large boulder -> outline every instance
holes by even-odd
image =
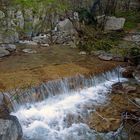
[[[0,43],[3,44],[8,43],[6,44],[11,44],[19,42],[19,36],[17,32],[15,31],[10,30],[12,31],[6,31],[2,30],[4,31],[0,31]]]
[[[111,17],[107,17],[104,29],[106,30],[104,31],[118,30],[119,30],[123,29],[125,21],[125,18],[121,18]]]
[[[16,45],[12,44],[2,44],[1,43],[0,48],[4,48],[4,49],[9,51],[12,52],[16,50]]]
[[[10,52],[9,51],[4,49],[5,48],[0,48],[0,58],[3,57],[10,55]]]
[[[70,34],[74,33],[75,32],[74,27],[72,23],[69,19],[65,19],[65,20],[59,22],[57,26],[58,30],[61,32],[66,32]]]
[[[22,139],[22,135],[23,135],[21,126],[18,120],[15,116],[11,116],[11,115],[5,118],[0,118],[0,140],[20,140]]]

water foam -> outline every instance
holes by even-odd
[[[64,86],[69,84],[65,84],[62,82],[65,90],[60,90],[63,92],[60,94],[56,94],[52,96],[48,96],[45,100],[39,102],[33,103],[28,103],[19,107],[18,110],[12,113],[13,115],[17,116],[22,126],[25,140],[96,140],[99,135],[95,131],[90,129],[86,124],[87,118],[90,113],[90,112],[94,111],[95,107],[95,106],[104,104],[107,100],[107,94],[111,88],[111,85],[117,82],[124,80],[125,79],[120,78],[120,75],[118,79],[118,71],[112,71],[100,76],[92,78],[89,79],[84,82],[86,86],[82,89],[78,88],[77,90],[68,90],[66,86]],[[101,138],[103,139],[111,139],[113,133],[105,135]]]

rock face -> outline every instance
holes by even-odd
[[[5,48],[0,48],[0,58],[6,56],[10,55],[10,52],[4,49]]]
[[[119,30],[123,29],[125,21],[125,18],[121,18],[111,17],[107,17],[106,23],[104,28],[106,32],[107,31],[115,30]]]
[[[7,116],[9,117],[2,119],[4,118],[0,118],[0,140],[21,140],[22,138],[23,132],[22,134],[22,129],[17,118],[14,116]]]

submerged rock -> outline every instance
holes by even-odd
[[[12,116],[11,115],[9,116],[4,118],[0,118],[0,139],[3,140],[22,140],[22,135],[23,135],[21,126],[17,118],[18,117]]]
[[[22,51],[25,53],[33,54],[38,52],[34,51],[36,50],[28,49],[24,49]]]

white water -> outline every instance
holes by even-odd
[[[100,105],[106,102],[107,98],[107,94],[112,84],[124,79],[120,78],[119,80],[118,77],[118,73],[114,72],[110,72],[106,75],[108,79],[107,81],[104,77],[104,80],[99,82],[95,85],[95,84],[88,86],[83,89],[80,89],[75,91],[71,91],[65,90],[63,93],[48,97],[48,98],[43,101],[36,103],[29,103],[25,105],[20,106],[20,107],[17,111],[12,113],[12,114],[17,116],[22,126],[25,140],[95,140],[100,137],[100,139],[107,140],[113,139],[114,134],[115,133],[111,132],[107,134],[99,134],[89,128],[86,124],[87,118],[90,113],[90,112],[94,111],[95,107],[95,106]]]

